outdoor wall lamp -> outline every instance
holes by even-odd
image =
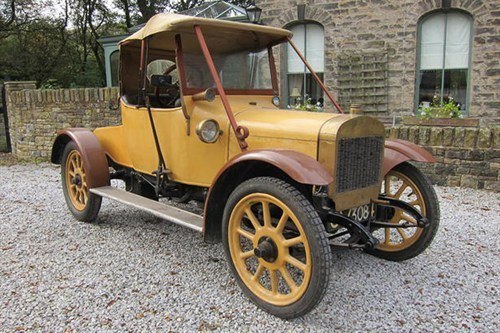
[[[249,22],[256,24],[260,24],[260,19],[262,11],[263,10],[259,7],[254,4],[256,3],[253,3],[248,6],[245,9]]]

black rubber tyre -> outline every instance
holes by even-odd
[[[66,203],[70,211],[77,220],[84,222],[91,222],[95,220],[100,209],[102,199],[100,196],[90,193],[86,185],[86,179],[85,170],[81,158],[81,153],[78,149],[77,145],[71,140],[64,148],[61,164],[61,171],[63,191]],[[81,163],[77,163],[79,159]],[[80,181],[75,181],[75,179]]]
[[[226,257],[232,273],[242,290],[253,302],[266,311],[276,316],[287,319],[301,316],[312,310],[322,299],[327,289],[329,281],[332,257],[330,247],[323,224],[315,209],[302,193],[288,183],[279,179],[268,177],[260,177],[248,180],[238,186],[231,194],[224,209],[222,231]],[[262,244],[264,237],[258,236],[267,230],[273,235],[276,260],[271,262],[255,254],[255,244]],[[258,206],[262,207],[261,213],[257,213],[259,226],[253,229],[253,241],[247,240],[251,245],[245,251],[240,243],[246,239],[241,234],[236,236],[233,231],[251,225],[255,226],[248,214],[248,208],[253,212]],[[293,271],[297,266],[289,266],[291,257],[295,257],[298,252],[305,269]],[[293,239],[303,239],[302,243],[295,245],[289,245],[287,236]],[[266,205],[270,222],[267,224],[263,200],[269,200]],[[295,277],[296,271],[304,273],[299,285]],[[255,260],[256,272],[251,272],[249,260]],[[262,280],[269,276],[269,287],[265,287]],[[242,259],[244,255],[243,251],[250,253],[250,258]],[[279,297],[289,297],[281,305]],[[239,215],[238,211],[246,207],[244,215]],[[290,289],[288,294],[282,293],[281,287],[286,292],[287,285]],[[280,268],[269,267],[265,265],[276,265]],[[293,281],[287,280],[285,274],[289,279],[293,274]],[[260,266],[264,267],[259,275]]]
[[[384,244],[381,244],[374,249],[367,252],[375,256],[392,261],[403,261],[415,257],[420,254],[430,245],[436,234],[440,223],[440,212],[439,203],[433,187],[428,178],[418,169],[410,163],[405,162],[396,166],[387,174],[403,179],[409,184],[408,188],[412,191],[407,193],[419,193],[420,199],[425,207],[425,215],[431,224],[425,228],[416,228],[416,233],[407,241],[409,245],[399,249],[397,245],[392,249]]]

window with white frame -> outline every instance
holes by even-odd
[[[120,61],[119,57],[120,55],[118,50],[113,52],[112,52],[109,59],[110,59],[111,79],[111,85],[114,87],[119,85],[119,61]]]
[[[438,12],[423,19],[420,23],[419,38],[420,46],[419,53],[416,91],[417,107],[421,109],[438,104],[453,103],[458,107],[462,114],[467,114],[470,52],[472,21],[470,16],[461,12]]]
[[[310,98],[310,103],[314,105],[323,106],[323,91],[291,46],[287,46],[287,98],[286,100],[288,105],[293,108],[296,104],[306,104]],[[324,66],[324,28],[320,25],[316,23],[301,23],[288,28],[294,34],[292,39],[320,79],[323,80]]]

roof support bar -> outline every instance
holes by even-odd
[[[205,40],[200,26],[194,25],[194,30],[196,34],[206,61],[218,91],[222,103],[224,107],[232,128],[238,141],[241,151],[246,151],[248,145],[245,140],[249,136],[249,129],[243,126],[238,126],[235,119],[233,114],[225,92],[215,66],[211,55]]]
[[[279,95],[279,91],[278,84],[276,67],[275,63],[275,59],[273,53],[272,46],[268,46],[268,55],[270,67],[272,86],[275,95]]]
[[[334,105],[338,111],[340,113],[344,113],[340,106],[334,99],[324,84],[306,60],[305,58],[295,44],[290,37],[286,37],[289,43],[295,51],[299,57],[308,69],[327,96]]]

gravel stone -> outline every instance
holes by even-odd
[[[60,332],[163,331],[316,332],[348,331],[427,332],[445,331],[500,332],[500,260],[500,199],[497,193],[459,188],[436,187],[441,206],[442,223],[434,242],[429,249],[417,258],[401,263],[388,262],[357,251],[335,251],[330,287],[324,299],[316,309],[304,317],[289,321],[279,319],[260,310],[244,296],[231,276],[220,244],[213,245],[204,243],[201,235],[145,213],[105,199],[97,223],[88,224],[76,221],[69,212],[64,201],[58,167],[48,164],[0,166],[0,331],[55,331]]]

